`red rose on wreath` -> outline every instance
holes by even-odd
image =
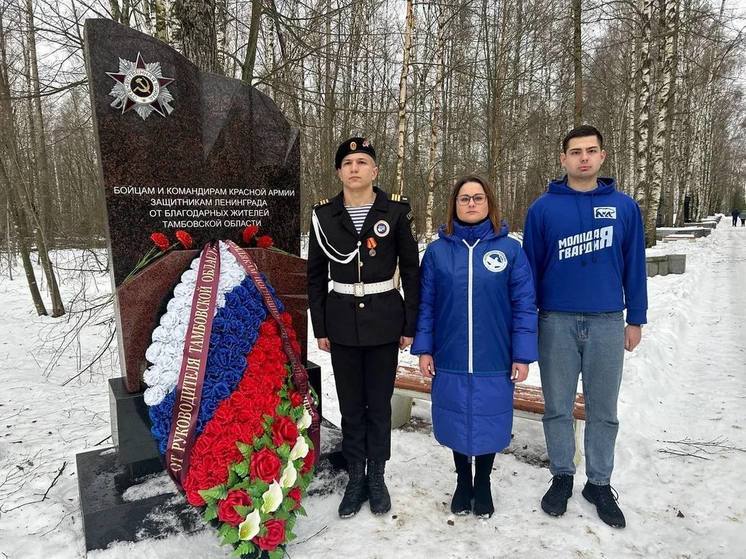
[[[230,404],[230,399],[225,399],[218,407],[213,417],[213,421],[215,421],[221,426],[225,426],[230,424],[234,421],[235,415],[235,410]]]
[[[186,494],[187,500],[191,505],[196,507],[205,505],[206,503],[199,493],[198,494],[199,489],[195,488],[186,489]]]
[[[264,236],[257,237],[256,241],[257,247],[262,248],[268,248],[272,246],[273,246],[273,240],[271,236],[267,235],[262,235]]]
[[[258,478],[270,484],[274,480],[279,480],[281,466],[281,462],[278,456],[273,452],[265,447],[251,456],[250,469],[250,478]]]
[[[227,523],[233,526],[238,526],[245,518],[235,510],[234,506],[251,506],[252,501],[249,495],[244,490],[233,490],[228,493],[226,498],[219,503],[217,511],[219,520]]]
[[[269,393],[261,394],[261,393],[257,395],[254,405],[258,409],[262,410],[263,413],[273,416],[275,415],[277,405],[279,404],[280,398],[276,393]]]
[[[168,237],[164,234],[159,232],[153,232],[150,237],[153,242],[161,251],[165,251],[169,248],[170,244]]]
[[[261,418],[257,417],[250,422],[243,422],[235,424],[231,427],[233,436],[237,440],[246,444],[251,444],[254,439],[258,436],[261,436],[263,430],[261,426],[255,423]]]
[[[279,447],[281,445],[285,442],[289,443],[292,446],[296,441],[298,437],[298,429],[295,423],[286,417],[280,416],[275,421],[272,426],[272,436],[274,444]]]
[[[186,249],[192,248],[193,244],[193,240],[190,234],[183,230],[177,230],[175,233],[176,238],[182,245]]]
[[[289,396],[292,407],[296,407],[300,406],[303,402],[303,397],[299,392],[295,391],[292,391]]]
[[[277,335],[278,330],[275,322],[273,321],[266,321],[261,324],[259,330],[260,335],[269,336],[273,335]]]
[[[300,506],[301,501],[302,497],[301,492],[299,487],[295,487],[288,492],[288,496],[292,498],[295,502],[296,503],[293,509],[294,510],[299,508]]]
[[[309,472],[313,468],[315,460],[315,454],[313,449],[310,449],[304,458],[303,465],[301,469],[301,474],[305,474]]]
[[[272,519],[265,522],[266,533],[263,537],[257,536],[252,540],[263,550],[270,551],[274,550],[277,546],[285,540],[285,524],[283,520]]]
[[[244,228],[242,232],[242,239],[245,244],[249,244],[259,230],[259,227],[255,225],[251,225]]]

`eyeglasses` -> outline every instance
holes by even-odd
[[[473,195],[461,195],[456,198],[457,201],[460,206],[466,206],[473,200],[476,205],[481,205],[485,203],[487,198],[485,194],[477,194]]]

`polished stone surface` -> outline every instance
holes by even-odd
[[[179,277],[198,251],[175,249],[124,281],[153,245],[149,235],[157,231],[167,234],[173,243],[176,229],[189,231],[197,248],[212,239],[230,239],[240,242],[244,225],[258,222],[261,234],[271,234],[277,248],[293,254],[300,253],[299,136],[269,98],[242,82],[202,72],[175,50],[151,37],[108,20],[86,20],[86,57],[102,180],[106,198],[112,277],[116,290],[116,319],[121,364],[128,392],[140,391],[142,374],[148,366],[143,355],[150,342],[150,336]],[[145,63],[145,70],[158,73],[150,64],[159,63],[162,75],[175,80],[167,85],[173,111],[165,116],[152,112],[145,120],[134,110],[123,111],[110,105],[116,100],[109,94],[117,82],[109,75],[140,59]],[[291,312],[305,352],[306,311],[305,286],[305,260],[293,265],[278,262],[275,257],[260,257],[260,266],[275,286]],[[264,264],[274,266],[273,274],[265,271]]]
[[[160,460],[160,455],[154,439],[150,432],[151,425],[148,413],[148,408],[144,401],[142,392],[132,393],[126,390],[125,378],[119,377],[109,380],[110,415],[112,430],[112,438],[114,445],[118,448],[120,462],[126,465],[135,464],[150,460]]]
[[[292,128],[271,99],[240,81],[200,71],[177,51],[149,36],[105,19],[88,19],[85,25],[86,59],[107,209],[114,282],[118,287],[152,245],[149,235],[156,230],[167,233],[173,241],[174,230],[185,229],[193,236],[198,247],[211,239],[232,239],[239,242],[243,225],[260,221],[261,233],[272,235],[276,247],[299,255],[300,152],[298,130]],[[109,94],[117,82],[106,73],[119,72],[120,60],[136,61],[139,53],[146,64],[159,63],[163,75],[175,80],[166,87],[174,99],[170,103],[174,111],[166,116],[154,113],[143,120],[135,110],[123,111],[110,105],[116,99]],[[198,216],[191,212],[210,212]]]
[[[166,310],[166,304],[171,297],[182,273],[188,268],[190,263],[199,253],[195,250],[169,252],[116,289],[116,312],[118,343],[120,363],[128,392],[138,392],[143,388],[142,375],[149,365],[145,358],[145,352],[151,341],[152,332],[158,324],[161,316]]]
[[[173,491],[143,498],[127,498],[127,491],[145,480],[132,477],[130,468],[121,462],[115,448],[108,448],[81,453],[76,456],[76,469],[79,482],[79,495],[86,550],[103,549],[114,541],[135,541],[177,533],[190,533],[200,529],[204,526],[197,509],[189,505],[182,496]]]

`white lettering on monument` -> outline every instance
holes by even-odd
[[[263,220],[270,217],[269,203],[272,198],[294,197],[297,191],[287,188],[215,187],[162,186],[158,187],[128,185],[113,187],[114,196],[137,197],[148,197],[149,206],[147,212],[148,217],[160,220],[161,228],[239,228],[252,225],[262,226]]]

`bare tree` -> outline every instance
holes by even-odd
[[[409,71],[412,48],[412,38],[414,27],[414,17],[413,0],[406,0],[406,18],[404,36],[403,57],[399,87],[398,133],[396,177],[395,182],[395,187],[399,194],[403,194],[404,190],[404,170],[407,103],[407,80]]]

